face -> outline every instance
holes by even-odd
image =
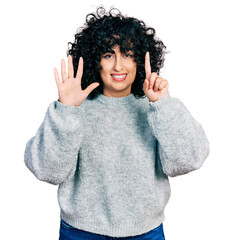
[[[128,96],[131,92],[131,86],[135,79],[137,66],[134,60],[133,52],[129,51],[125,53],[121,53],[119,45],[112,49],[114,52],[108,52],[101,56],[100,64],[102,68],[100,72],[100,75],[103,82],[103,95],[110,97],[121,97]]]

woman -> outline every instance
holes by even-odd
[[[108,14],[102,7],[97,9],[97,13],[87,15],[86,24],[75,36],[75,40],[68,52],[68,73],[66,72],[65,59],[61,63],[61,80],[57,68],[53,69],[58,90],[59,99],[50,104],[43,122],[34,137],[28,141],[25,151],[25,162],[27,166],[39,180],[58,185],[58,199],[61,211],[60,239],[165,239],[163,230],[164,210],[170,196],[170,187],[168,178],[188,173],[201,167],[209,152],[209,143],[202,127],[191,115],[185,106],[179,99],[171,97],[168,91],[168,81],[158,76],[159,71],[163,66],[166,47],[155,35],[155,29],[146,27],[143,22],[134,18],[124,17],[120,12],[116,15],[113,8]]]

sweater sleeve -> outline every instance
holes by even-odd
[[[150,108],[147,115],[149,124],[158,143],[158,147],[159,155],[163,170],[166,175],[173,177],[185,174],[201,167],[204,161],[209,154],[209,142],[201,125],[192,117],[190,113],[184,105],[179,99],[171,97],[169,91],[164,97],[154,102],[149,101]]]
[[[77,107],[66,105],[57,100],[50,104],[45,115],[44,120],[37,131],[36,135],[27,142],[24,154],[24,162],[31,172],[40,180],[56,185],[63,182],[75,168],[78,160],[78,153],[83,137],[83,121],[81,111],[81,106]]]

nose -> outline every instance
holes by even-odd
[[[116,56],[115,59],[114,66],[114,70],[117,71],[121,71],[123,68],[123,63],[121,57],[122,56]]]

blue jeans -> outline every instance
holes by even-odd
[[[128,240],[143,240],[141,239],[148,240],[165,240],[164,232],[163,231],[163,224],[162,224],[156,228],[148,232],[141,235],[134,236],[128,237],[112,237],[93,233],[78,229],[71,226],[62,220],[61,219],[60,230],[60,235],[59,240],[113,240],[117,239]]]

